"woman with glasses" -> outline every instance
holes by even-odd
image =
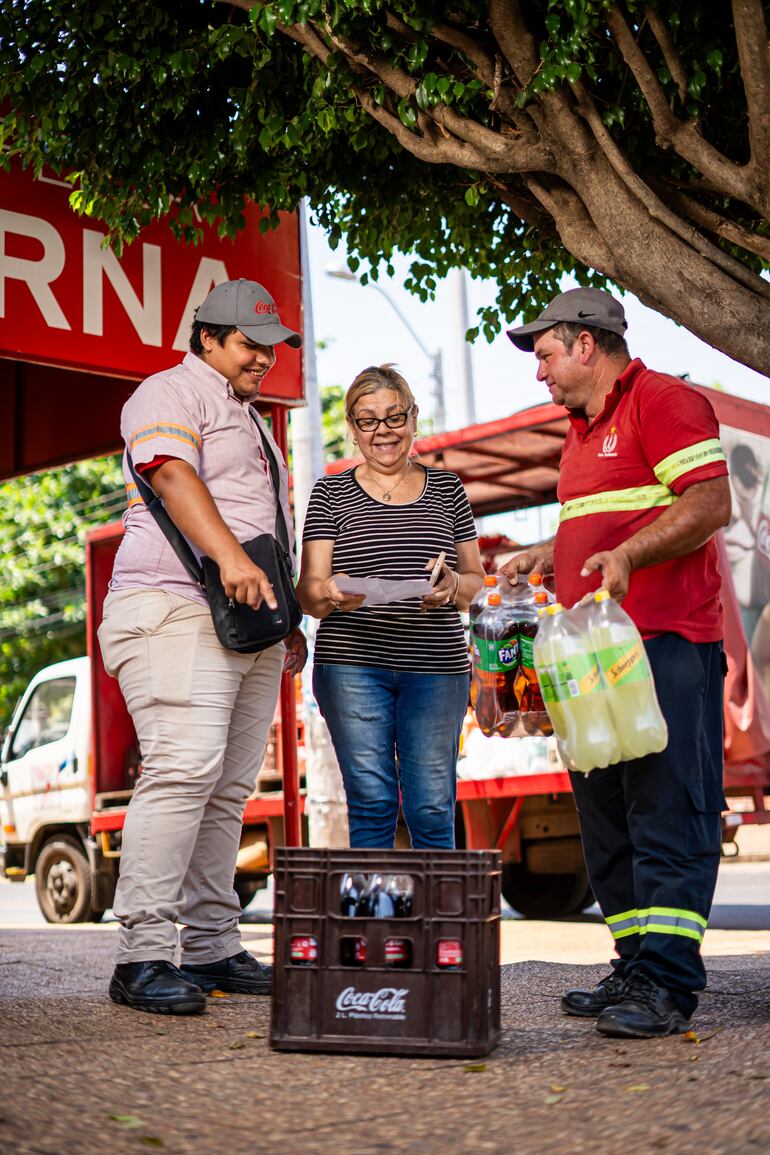
[[[391,365],[367,368],[357,376],[344,398],[347,421],[363,462],[345,472],[321,478],[315,484],[307,510],[298,597],[306,613],[322,620],[316,636],[313,690],[328,727],[346,787],[351,847],[393,847],[400,802],[414,848],[453,848],[458,743],[469,694],[468,654],[459,610],[465,610],[484,579],[475,527],[467,497],[457,475],[417,463],[412,456],[418,410],[409,384]],[[385,604],[363,606],[364,596],[343,593],[334,577],[409,579],[428,578],[442,552],[446,557],[430,594]]]

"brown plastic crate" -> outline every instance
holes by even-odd
[[[469,1057],[488,1054],[500,1039],[499,921],[501,860],[499,851],[332,850],[277,847],[275,858],[275,954],[270,1045],[279,1050]],[[348,918],[339,913],[341,875],[354,872],[410,875],[414,883],[413,912],[409,918]],[[387,939],[406,939],[411,945],[411,966],[386,965],[385,945]],[[290,943],[295,937],[310,937],[317,942],[317,959],[299,964],[291,960]],[[462,943],[462,965],[447,970],[436,963],[440,941]],[[344,965],[346,939],[366,939],[366,958],[363,965]]]

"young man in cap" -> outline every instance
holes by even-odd
[[[141,498],[125,462],[128,507],[99,635],[106,670],[117,678],[136,729],[143,765],[128,809],[114,909],[119,922],[117,962],[108,993],[114,1001],[148,1012],[191,1014],[205,1009],[205,992],[214,990],[269,994],[272,970],[241,949],[238,926],[240,904],[233,887],[244,805],[259,771],[284,669],[297,673],[306,660],[306,644],[298,629],[284,642],[252,655],[227,650],[218,642],[204,593],[189,576]],[[263,285],[243,279],[217,285],[197,310],[188,353],[180,365],[145,379],[124,407],[120,427],[135,468],[161,498],[172,520],[197,553],[217,561],[226,594],[239,603],[277,605],[267,575],[251,561],[238,543],[275,530],[277,500],[291,528],[286,467],[278,447],[252,404],[275,361],[275,345],[301,346],[301,336],[281,324],[275,303]],[[264,434],[279,465],[280,492],[275,494],[260,432]],[[179,943],[176,922],[181,920],[182,969],[174,965]]]
[[[533,570],[555,574],[558,599],[568,607],[601,584],[623,605],[643,635],[670,738],[665,752],[571,776],[590,881],[617,947],[612,972],[594,990],[566,992],[561,1003],[565,1013],[597,1018],[597,1030],[609,1036],[650,1037],[684,1031],[706,981],[700,950],[715,887],[721,845],[722,775],[722,613],[714,533],[730,520],[730,494],[717,420],[707,399],[680,379],[648,370],[639,359],[631,360],[625,342],[626,321],[621,303],[598,289],[575,289],[557,296],[535,321],[507,333],[515,346],[536,353],[539,380],[546,384],[555,403],[567,407],[570,426],[561,457],[558,495],[562,508],[556,537],[520,553],[503,568],[511,580]]]

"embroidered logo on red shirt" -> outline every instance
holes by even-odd
[[[617,446],[618,440],[616,428],[613,424],[608,435],[604,437],[601,451],[596,455],[601,458],[612,457],[617,457]]]
[[[258,301],[255,306],[255,313],[259,315],[264,314],[268,314],[277,315],[277,306],[273,303],[262,301]]]

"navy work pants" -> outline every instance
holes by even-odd
[[[645,642],[660,704],[669,729],[668,747],[661,753],[592,771],[589,775],[571,773],[587,867],[593,890],[614,938],[619,958],[612,964],[626,977],[638,968],[671,993],[684,1014],[691,1014],[697,1005],[696,993],[707,985],[700,949],[715,889],[721,846],[721,812],[725,807],[722,779],[723,757],[723,655],[721,643],[693,643],[669,632]]]

